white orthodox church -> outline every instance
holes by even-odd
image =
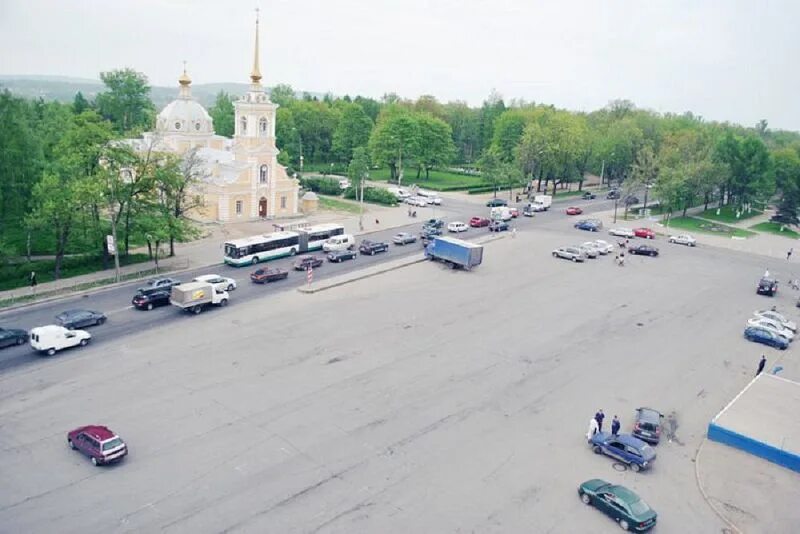
[[[204,165],[203,179],[196,192],[204,200],[194,216],[200,220],[228,222],[261,218],[277,218],[293,216],[298,213],[299,181],[287,175],[286,168],[277,163],[278,150],[275,143],[275,123],[277,104],[272,103],[261,84],[261,75],[259,65],[259,28],[256,20],[255,55],[249,91],[235,103],[235,134],[232,140],[214,133],[213,122],[206,109],[191,97],[191,80],[185,70],[178,80],[180,85],[178,98],[169,104],[158,114],[155,132],[145,133],[141,139],[130,141],[138,151],[151,146],[156,150],[183,154],[194,148]]]

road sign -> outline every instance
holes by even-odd
[[[116,248],[114,239],[112,235],[108,235],[106,236],[107,242],[107,246],[109,254],[114,255],[116,254]]]

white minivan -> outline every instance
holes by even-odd
[[[70,330],[61,326],[55,325],[49,325],[33,328],[30,332],[30,344],[33,349],[51,356],[60,350],[80,345],[81,346],[88,344],[91,338],[91,334],[83,330]]]
[[[355,247],[355,240],[353,236],[349,234],[341,234],[330,238],[323,243],[323,251],[328,252],[334,251],[351,250]]]

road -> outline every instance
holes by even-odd
[[[147,311],[136,310],[130,303],[136,288],[142,282],[134,282],[76,297],[69,297],[55,301],[0,313],[0,327],[30,329],[34,327],[53,323],[55,315],[67,309],[81,308],[101,311],[109,317],[104,325],[87,329],[93,334],[92,343],[101,346],[118,341],[121,337],[142,332],[166,322],[189,320],[185,314],[170,305]],[[236,279],[238,287],[231,295],[230,307],[301,286],[306,283],[306,273],[292,270],[293,257],[270,261],[269,265],[291,270],[289,278],[283,281],[262,285],[250,283],[249,277],[252,267],[238,268],[220,264],[182,273],[178,278],[186,281],[200,275],[215,273]],[[333,264],[327,261],[313,273],[314,279],[319,280],[338,275],[374,264],[421,253],[421,244],[417,243],[404,246],[391,245],[388,252],[372,256],[360,255],[356,260]],[[568,198],[561,200],[557,198],[553,208],[532,218],[521,217],[512,223],[520,230],[566,220],[563,208],[566,204],[581,206],[587,213],[608,209],[614,202],[602,200],[587,201]],[[448,222],[457,220],[468,221],[471,216],[488,215],[488,208],[472,202],[458,199],[447,199],[445,207],[424,210],[443,218]],[[41,356],[31,350],[28,345],[0,349],[0,372],[20,366],[34,366],[41,361]],[[411,224],[370,234],[369,239],[391,242],[391,236],[400,231],[418,234],[423,220],[420,216]],[[465,240],[488,234],[487,228],[472,229],[457,236]],[[68,358],[72,351],[65,351],[54,356]],[[214,307],[208,313],[219,312]],[[322,251],[315,254],[322,257]]]

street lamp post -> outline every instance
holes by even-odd
[[[614,216],[613,221],[615,225],[617,221],[617,217],[618,197],[619,199],[618,195],[615,195],[614,202]]]
[[[364,199],[364,184],[368,176],[368,172],[361,175],[360,194],[360,202],[359,223],[359,227],[362,232],[364,230],[363,221]]]
[[[398,187],[401,187],[402,179],[403,175],[402,162],[402,142],[399,147],[399,154],[398,175]]]
[[[653,186],[653,184],[647,183],[649,184],[645,184],[645,187],[644,202],[642,210],[646,217],[646,215],[648,196],[649,191]]]

